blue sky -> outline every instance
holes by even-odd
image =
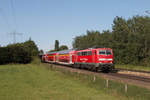
[[[44,49],[44,51],[46,51],[54,48],[54,44],[55,40],[59,40],[61,46],[62,45],[67,45],[70,49],[72,46],[72,42],[74,37],[80,35],[85,34],[87,30],[97,30],[102,31],[108,29],[112,30],[111,29],[113,23],[113,19],[117,16],[121,16],[126,19],[131,17],[135,15],[149,15],[145,13],[146,10],[150,10],[150,0],[0,0],[0,45],[3,46],[13,42],[13,37],[10,33],[16,30],[19,33],[23,33],[23,35],[18,35],[17,38],[17,42],[22,42],[28,40],[30,36],[36,43],[38,45],[39,49]],[[13,2],[13,6],[12,7],[11,1]]]

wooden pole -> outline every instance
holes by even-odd
[[[108,89],[109,85],[109,80],[107,78],[106,82],[106,86]]]
[[[94,75],[93,80],[94,83],[96,79],[96,78]]]
[[[127,88],[128,88],[126,83],[125,86],[125,91],[127,94]]]

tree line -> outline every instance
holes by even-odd
[[[68,50],[68,47],[65,45],[63,45],[59,46],[59,41],[57,40],[55,40],[55,46],[54,50],[50,50],[49,52],[59,51],[64,50]]]
[[[88,32],[84,35],[81,35],[74,38],[73,43],[73,47],[78,49],[82,49],[96,47],[103,47],[112,48],[114,52],[114,59],[115,63],[120,64],[125,64],[144,65],[149,66],[150,64],[150,17],[146,16],[133,16],[132,18],[126,19],[125,19],[121,17],[115,17],[113,23],[111,32],[110,30],[104,30],[103,32],[95,31],[86,31]]]
[[[0,47],[0,64],[16,63],[24,63],[22,64],[30,63],[33,59],[34,56],[38,56],[38,49],[35,43],[30,38],[29,40],[23,43],[10,44],[6,46],[2,47]]]

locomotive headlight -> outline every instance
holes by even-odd
[[[100,58],[99,61],[103,61],[107,59],[104,58]]]
[[[103,62],[98,62],[101,63]]]
[[[111,57],[110,59],[106,59],[109,61],[112,61]]]

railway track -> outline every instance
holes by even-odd
[[[130,75],[124,74],[112,73],[108,73],[109,75],[118,77],[130,79],[135,80],[141,81],[145,82],[150,83],[150,78],[139,76]]]
[[[140,79],[149,79],[150,77],[150,72],[148,71],[132,70],[126,69],[119,69],[121,68],[117,69],[116,68],[116,72],[119,74],[126,74],[132,76],[130,77],[135,76],[133,77],[137,76],[142,78]]]
[[[146,73],[150,74],[150,71],[146,71],[136,70],[128,69],[120,68],[116,68],[117,71],[130,71],[135,72]]]
[[[106,73],[98,72],[94,72],[87,70],[74,68],[62,65],[51,64],[54,66],[52,67],[60,68],[71,71],[72,72],[76,72],[84,74],[96,75],[97,76],[105,78],[105,79],[112,80],[128,84],[136,85],[142,87],[149,89],[150,89],[150,79],[149,77],[139,76],[127,74],[121,74],[116,72]]]

